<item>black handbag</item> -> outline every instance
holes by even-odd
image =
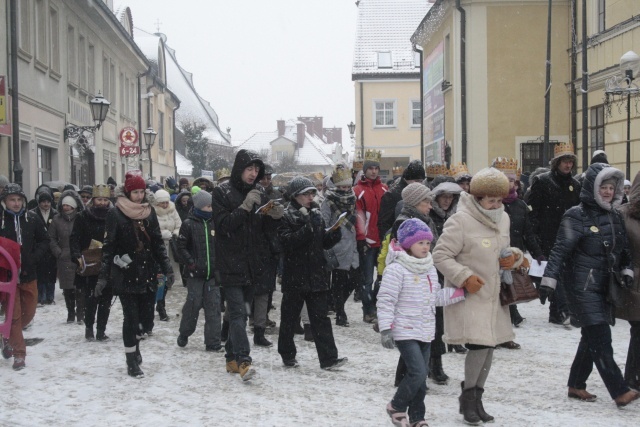
[[[333,249],[327,249],[329,250],[324,250],[324,254],[325,260],[326,261],[325,268],[327,271],[331,271],[339,266],[339,261]]]
[[[539,298],[539,293],[528,274],[526,269],[520,268],[512,271],[513,282],[511,285],[501,282],[500,287],[500,294],[499,294],[501,305],[504,306],[528,302]]]

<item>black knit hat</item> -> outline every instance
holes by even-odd
[[[295,176],[289,184],[287,188],[287,192],[292,198],[298,195],[307,191],[317,191],[315,186],[310,179],[300,176]]]
[[[108,177],[107,181],[107,185],[113,185],[114,187],[117,186],[117,183],[114,178],[110,176],[111,177]]]
[[[402,177],[406,180],[424,180],[426,176],[425,170],[423,165],[420,160],[412,160],[409,164],[404,171]]]
[[[40,202],[46,201],[53,202],[53,199],[51,195],[48,191],[43,191],[39,192],[36,199],[37,199],[37,203],[42,203]]]
[[[77,192],[81,195],[82,193],[86,193],[90,195],[88,196],[93,196],[93,186],[89,185],[84,185],[81,190]]]

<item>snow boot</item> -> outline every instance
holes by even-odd
[[[226,342],[228,340],[229,332],[229,321],[225,320],[223,320],[221,332],[221,340],[222,342]]]
[[[474,388],[463,390],[461,396],[459,397],[460,407],[460,411],[464,418],[464,423],[471,425],[478,425],[482,423],[482,419],[478,416],[476,393],[476,388]]]
[[[20,370],[24,369],[26,366],[24,357],[14,357],[14,362],[12,368],[17,371]]]
[[[265,338],[265,328],[258,327],[254,327],[254,334],[253,341],[255,345],[262,347],[271,347],[273,344]]]
[[[144,372],[140,369],[135,352],[126,353],[127,369],[128,375],[135,378],[144,378]]]
[[[238,367],[238,370],[243,381],[248,381],[255,377],[257,373],[257,371],[252,366],[251,362],[247,361],[243,361]]]
[[[13,349],[10,345],[9,343],[9,339],[3,337],[2,340],[2,356],[6,359],[13,357]]]
[[[482,397],[484,392],[484,388],[476,387],[476,407],[478,415],[483,423],[490,422],[494,422],[494,417],[486,413],[484,409],[482,401]]]
[[[442,357],[434,357],[430,359],[430,363],[429,376],[436,384],[443,385],[447,384],[449,378],[446,374],[443,369],[442,362]]]
[[[139,346],[139,341],[136,345],[136,349],[135,353],[136,357],[136,362],[137,360],[138,365],[140,365],[144,362],[143,361],[140,351]]]
[[[63,290],[63,295],[65,300],[65,304],[68,312],[67,323],[74,323],[76,315],[75,310],[75,298],[74,291],[69,289]]]
[[[185,336],[180,334],[178,338],[177,339],[177,345],[180,347],[185,347],[188,343],[188,336]]]
[[[314,340],[313,334],[312,332],[311,325],[309,324],[304,324],[304,340],[306,341],[313,342]]]
[[[93,326],[89,327],[86,327],[85,330],[85,339],[89,341],[93,341],[95,337],[94,336]]]

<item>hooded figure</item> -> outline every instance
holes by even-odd
[[[175,204],[175,208],[179,215],[182,222],[186,219],[191,211],[193,204],[191,197],[191,193],[189,189],[183,189],[177,196],[174,203]],[[186,198],[186,204],[184,199]]]
[[[460,186],[453,182],[445,181],[435,186],[431,191],[432,203],[431,201],[432,208],[429,214],[435,225],[436,229],[438,235],[442,234],[445,222],[450,217],[456,212],[458,203],[462,190]]]
[[[37,264],[38,296],[38,302],[41,304],[53,304],[55,293],[55,285],[57,278],[57,271],[56,260],[48,247],[46,252]],[[58,212],[55,208],[53,201],[53,191],[47,186],[40,186],[36,192],[36,207],[30,210],[38,216],[43,222],[47,231],[52,223],[54,218]],[[48,211],[43,209],[43,206],[49,206]]]

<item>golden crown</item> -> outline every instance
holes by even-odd
[[[470,174],[467,166],[466,163],[459,163],[456,165],[452,165],[449,172],[452,177],[456,180],[460,179],[461,178],[466,175],[470,177]]]
[[[109,186],[102,184],[98,184],[100,185],[94,185],[92,191],[92,197],[96,198],[100,197],[101,198],[110,198],[111,196],[110,191],[110,187],[107,187]]]
[[[231,174],[231,171],[227,168],[223,168],[217,171],[216,172],[216,179],[219,180],[223,178],[229,178]]]
[[[575,156],[575,152],[573,144],[570,142],[559,142],[554,148],[554,158],[557,158],[562,156],[569,155]]]
[[[505,174],[509,174],[514,175],[517,173],[518,167],[518,163],[516,159],[510,158],[499,157],[494,160],[492,166]]]
[[[365,161],[369,161],[378,162],[379,164],[381,157],[382,152],[378,150],[368,149],[365,152]]]
[[[343,167],[337,167],[332,174],[331,178],[333,183],[335,184],[346,181],[352,181],[352,175],[350,170]]]
[[[358,161],[354,161],[352,165],[353,170],[358,171],[362,170],[363,166],[363,161],[359,160]]]
[[[404,171],[404,167],[400,166],[396,166],[392,168],[392,176],[398,176],[402,175]]]
[[[447,169],[446,165],[442,165],[437,163],[430,163],[426,168],[426,174],[428,178],[434,178],[439,175],[442,175],[449,176],[449,169]]]

